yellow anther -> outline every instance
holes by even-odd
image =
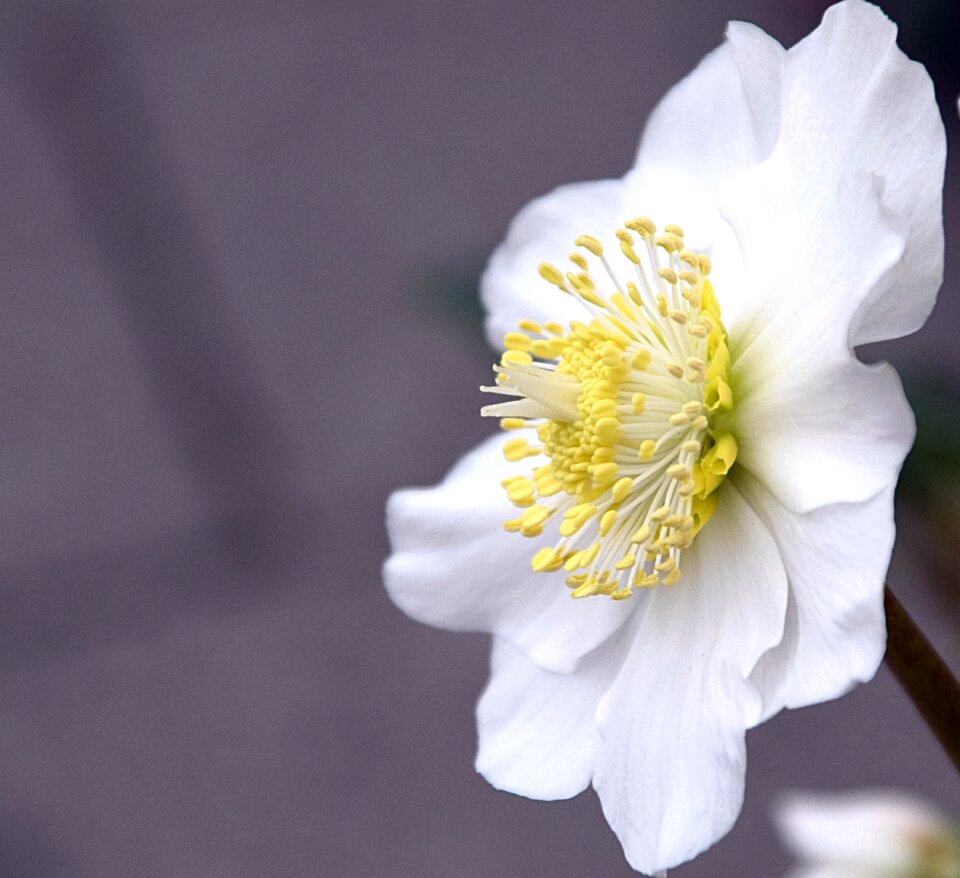
[[[562,565],[562,559],[553,548],[546,547],[539,550],[533,557],[531,561],[531,567],[536,572],[545,572],[558,570]]]
[[[538,322],[528,319],[523,319],[519,321],[518,325],[520,329],[530,333],[537,334],[541,333],[542,329]]]
[[[671,234],[676,236],[682,239],[684,236],[684,232],[682,228],[677,225],[673,224],[667,224],[664,229],[665,233]]]
[[[546,360],[555,358],[559,352],[554,347],[553,340],[538,339],[531,342],[531,353],[536,357]]]
[[[663,294],[658,294],[656,298],[657,306],[658,313],[663,317],[667,317],[668,313],[668,308],[666,300]]]
[[[676,584],[681,579],[681,572],[679,567],[675,567],[661,580],[664,585],[671,586]]]
[[[682,238],[672,233],[668,232],[656,238],[656,245],[671,253],[679,251],[682,247],[683,243]]]
[[[604,417],[598,421],[595,427],[595,434],[598,440],[606,444],[613,444],[621,437],[620,423],[618,419],[614,417]]]
[[[637,415],[641,414],[644,412],[646,404],[646,397],[644,393],[640,392],[635,392],[631,398],[631,408],[633,413]]]
[[[617,401],[609,397],[605,397],[598,400],[592,404],[590,412],[593,417],[597,418],[616,413],[617,409]]]
[[[633,479],[629,477],[623,477],[614,484],[611,490],[611,497],[615,503],[620,503],[627,497],[632,489],[633,483]]]
[[[690,422],[690,416],[681,411],[676,413],[669,418],[669,423],[674,426],[683,426]]]
[[[692,420],[691,425],[692,429],[697,430],[702,430],[706,429],[709,424],[707,417],[702,415]]]
[[[567,277],[568,279],[575,278],[578,285],[589,290],[596,290],[596,285],[592,277],[587,270],[574,275],[568,273]]]
[[[523,528],[536,528],[543,524],[550,516],[552,511],[541,504],[537,504],[528,508],[521,514],[520,519]]]
[[[506,350],[500,359],[503,366],[518,365],[529,365],[533,363],[533,359],[529,353],[519,350]]]
[[[670,374],[679,379],[683,377],[684,372],[683,368],[679,363],[673,362],[666,363],[666,369]]]
[[[601,547],[601,543],[598,542],[593,544],[583,552],[580,561],[581,567],[586,567],[594,562]]]
[[[642,347],[634,356],[631,362],[633,368],[639,371],[645,370],[649,365],[652,359],[652,355],[648,349]]]
[[[670,319],[679,324],[682,325],[687,323],[689,318],[688,314],[686,312],[676,309],[674,309],[669,311],[668,315]]]
[[[589,265],[585,257],[581,253],[575,252],[570,252],[569,257],[570,261],[583,271],[588,271]]]
[[[693,495],[696,490],[696,486],[695,481],[691,480],[684,483],[678,490],[678,494],[683,497],[688,497]]]
[[[640,216],[633,219],[625,223],[626,227],[645,237],[652,237],[656,232],[656,225],[648,218]]]
[[[653,511],[650,515],[650,519],[656,522],[660,522],[670,515],[673,510],[669,505],[665,504]]]
[[[575,244],[588,250],[596,256],[602,256],[603,252],[603,247],[600,241],[594,237],[589,235],[581,235],[575,240]]]
[[[512,519],[504,522],[503,527],[507,532],[516,533],[520,532],[522,524],[520,519]]]
[[[702,404],[694,399],[685,403],[682,407],[682,411],[691,416],[695,416],[702,413]]]
[[[706,370],[706,363],[700,358],[695,356],[687,357],[686,363],[687,367],[693,371],[702,372]]]
[[[699,261],[699,267],[701,274],[706,275],[710,273],[712,266],[710,258],[704,254],[700,254]]]
[[[541,449],[535,449],[530,446],[528,441],[523,438],[517,437],[508,440],[503,447],[503,453],[505,458],[509,461],[516,462],[529,456],[533,456],[539,453]]]
[[[656,450],[656,441],[648,439],[641,442],[638,454],[640,460],[646,462],[652,459]]]
[[[619,365],[624,361],[620,350],[613,348],[605,351],[601,358],[601,362],[608,367],[615,367]]]
[[[532,339],[527,335],[520,332],[509,332],[504,336],[503,343],[505,349],[518,351],[529,352],[532,345]]]
[[[551,321],[544,324],[544,330],[554,335],[561,336],[566,333],[566,329],[559,323]]]
[[[698,454],[703,446],[699,440],[688,440],[681,444],[681,451],[687,454]]]
[[[632,595],[632,590],[626,587],[610,592],[609,596],[611,600],[619,601],[629,599]]]
[[[536,490],[535,484],[530,479],[519,479],[507,487],[507,495],[510,501],[516,505],[521,506],[528,506],[533,503]]]
[[[636,531],[631,539],[631,543],[641,544],[645,544],[649,539],[651,535],[651,529],[648,525],[644,524]]]
[[[614,460],[616,456],[616,449],[611,446],[601,446],[594,451],[589,461],[594,464],[599,464],[608,462]]]
[[[654,569],[661,573],[668,573],[672,571],[676,568],[676,561],[672,558],[668,558],[655,565]]]
[[[636,556],[631,553],[625,556],[615,563],[614,568],[618,570],[625,570],[630,569],[636,565]]]
[[[520,418],[507,417],[500,420],[500,427],[505,430],[514,430],[523,428],[527,426],[527,420]]]
[[[637,578],[634,585],[638,587],[642,587],[646,588],[655,586],[660,583],[660,578],[657,574],[651,573]]]
[[[546,262],[541,262],[538,266],[538,271],[541,277],[545,280],[561,289],[566,290],[563,272],[550,263]]]
[[[687,333],[692,336],[699,338],[706,338],[709,333],[705,327],[699,324],[689,325],[687,329]]]
[[[609,509],[600,517],[599,532],[600,536],[605,536],[611,529],[615,523],[617,518],[617,510],[613,509]]]
[[[612,462],[608,462],[597,465],[593,467],[593,480],[596,485],[608,484],[614,480],[618,474],[619,468],[617,464]]]
[[[685,481],[691,477],[691,471],[687,466],[680,464],[674,464],[667,468],[666,473],[669,477],[679,481]]]
[[[571,593],[571,597],[578,599],[594,595],[598,593],[599,587],[596,580],[588,579],[586,582],[574,589]]]
[[[581,551],[577,551],[570,554],[564,561],[563,568],[569,573],[577,569],[581,566],[580,561],[584,553]]]
[[[663,268],[658,271],[658,275],[672,285],[677,283],[677,274],[671,269],[667,268]]]
[[[640,266],[640,260],[633,247],[632,243],[621,238],[620,244],[621,250],[626,258],[633,263]]]
[[[688,270],[681,270],[679,273],[680,280],[693,286],[697,284],[699,277],[696,272]]]
[[[679,259],[683,262],[695,268],[699,268],[699,256],[701,255],[688,249],[683,249],[678,255]]]

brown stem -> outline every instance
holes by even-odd
[[[885,659],[889,667],[960,773],[960,684],[892,592],[886,587],[884,595],[888,637]]]

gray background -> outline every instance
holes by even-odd
[[[815,26],[826,3],[738,2],[315,2],[232,0],[65,2],[0,3],[0,569],[0,876],[15,878],[399,876],[631,875],[591,793],[550,805],[498,793],[473,773],[473,705],[486,678],[487,638],[434,631],[406,620],[382,593],[383,501],[393,487],[435,482],[459,455],[491,430],[476,414],[492,358],[480,336],[475,277],[515,211],[562,182],[621,175],[631,161],[643,120],[664,91],[720,41],[728,18],[752,19],[788,45]],[[843,701],[782,715],[749,736],[748,796],[742,818],[730,837],[675,876],[777,876],[786,864],[767,817],[777,790],[895,784],[918,790],[960,813],[958,780],[886,670]],[[957,666],[956,546],[950,509],[933,518],[915,505],[902,509],[902,536],[890,581]],[[958,184],[952,160],[947,183],[947,283],[934,317],[918,336],[867,354],[957,379]],[[931,64],[956,142],[955,3],[891,3],[909,50]]]

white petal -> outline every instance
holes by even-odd
[[[405,489],[392,495],[387,506],[387,525],[393,551],[384,568],[385,583],[390,596],[403,611],[419,621],[448,629],[489,631],[512,641],[542,667],[562,672],[571,671],[579,658],[604,641],[629,616],[631,603],[602,600],[573,601],[561,574],[533,574],[529,563],[537,547],[536,541],[503,531],[503,521],[516,515],[499,482],[507,476],[527,471],[524,464],[507,464],[500,453],[504,438],[495,435],[465,456],[438,486],[428,489]]]
[[[594,781],[608,821],[619,837],[631,866],[645,873],[670,868],[698,854],[730,829],[741,808],[745,765],[744,731],[760,719],[760,695],[747,678],[760,656],[781,640],[786,602],[786,576],[775,545],[763,524],[731,484],[724,485],[716,514],[683,557],[683,580],[674,588],[657,587],[651,595],[621,673],[599,706],[598,719],[602,743]]]
[[[867,235],[849,218],[830,212],[831,222],[825,222],[824,206],[841,182],[862,174],[881,180],[882,203],[895,225],[907,233],[904,255],[887,268],[887,275],[858,295],[849,337],[851,345],[907,334],[920,326],[931,309],[942,275],[941,193],[945,150],[944,137],[929,78],[922,67],[907,60],[895,45],[896,29],[878,8],[855,0],[832,6],[819,29],[787,53],[782,75],[780,139],[770,161],[730,182],[724,212],[736,227],[745,251],[744,260],[753,279],[769,282],[803,262],[793,256],[812,228],[823,236],[849,237],[851,260]],[[763,284],[758,283],[753,292],[763,300]],[[821,260],[821,270],[829,273],[833,265]]]
[[[883,600],[884,581],[894,541],[893,486],[863,503],[826,506],[801,515],[786,509],[758,483],[739,473],[735,482],[775,538],[790,582],[790,610],[783,642],[764,656],[751,677],[764,695],[766,717],[785,707],[798,707],[829,700],[872,678],[883,656],[886,640]]]
[[[848,323],[860,302],[898,260],[904,243],[880,205],[874,181],[861,175],[839,182],[830,197],[821,202],[822,211],[789,258],[784,252],[782,270],[767,277],[756,275],[756,260],[749,247],[758,243],[747,235],[746,286],[757,306],[752,324],[729,326],[735,358],[733,375],[736,392],[737,439],[740,445],[738,464],[759,478],[789,508],[802,512],[827,503],[863,501],[893,483],[913,439],[913,419],[894,371],[886,366],[865,366],[856,361],[848,347]],[[748,201],[761,202],[765,195],[751,183]],[[771,170],[770,161],[757,170]]]
[[[783,50],[777,42],[753,26],[732,22],[728,32],[730,41],[707,55],[693,71],[666,94],[649,118],[636,158],[636,168],[663,168],[681,171],[707,190],[710,198],[732,174],[765,158],[772,149],[779,126],[778,83]]]
[[[581,660],[575,672],[566,675],[543,670],[509,642],[496,637],[491,660],[491,679],[477,706],[478,738],[477,770],[495,787],[532,798],[549,800],[573,797],[589,785],[600,740],[595,719],[597,704],[620,668],[628,642],[623,635],[630,626],[625,626],[616,635]]]
[[[870,867],[870,873],[905,874],[919,865],[912,844],[950,834],[954,829],[942,813],[914,797],[896,791],[859,791],[845,794],[795,793],[786,798],[775,813],[784,842],[796,854],[811,862],[834,863],[840,865]]]
[[[865,365],[851,359],[844,363],[819,362],[800,374],[799,367],[776,383],[776,387],[740,406],[737,415],[740,456],[737,463],[761,479],[785,506],[799,512],[836,502],[860,502],[894,484],[914,436],[914,421],[895,370],[887,364]]]
[[[797,108],[795,113],[784,117],[783,134],[799,142],[806,153],[802,169],[831,168],[834,180],[856,170],[866,170],[884,178],[884,205],[910,232],[903,260],[894,268],[892,282],[879,289],[865,304],[852,333],[852,342],[857,345],[907,334],[920,328],[932,308],[943,274],[942,190],[945,158],[945,135],[930,78],[923,66],[908,59],[896,46],[897,27],[875,5],[853,0],[828,8],[821,26],[790,52],[785,77],[785,104]],[[802,108],[794,95],[808,106]]]
[[[785,52],[777,42],[752,25],[734,22],[728,26],[728,41],[702,60],[695,70],[669,91],[649,118],[637,155],[635,170],[625,178],[624,211],[626,215],[647,215],[661,226],[671,222],[684,228],[686,246],[714,256],[712,279],[717,290],[738,290],[741,286],[740,248],[732,228],[720,217],[718,196],[732,176],[768,156],[776,140],[779,123],[779,74]],[[738,301],[727,298],[723,304],[725,316],[734,315]]]
[[[603,241],[614,258],[619,259],[620,249],[614,233],[627,217],[621,214],[622,180],[605,180],[565,185],[530,203],[519,212],[510,225],[505,240],[493,253],[481,280],[481,297],[488,313],[486,325],[488,339],[493,347],[500,350],[504,333],[514,330],[521,319],[531,319],[541,323],[555,321],[565,325],[574,319],[583,319],[587,312],[578,302],[541,278],[537,267],[542,261],[551,262],[563,271],[571,270],[567,254],[575,250],[574,241],[580,235],[589,234]]]

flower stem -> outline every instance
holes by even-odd
[[[956,768],[960,773],[960,684],[895,596],[886,587],[884,597],[888,635],[885,659],[892,672],[911,699],[925,722],[936,737]]]

